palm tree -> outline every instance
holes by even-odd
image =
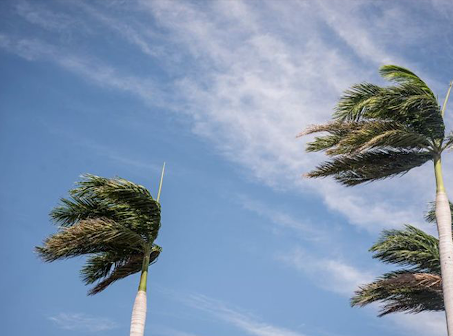
[[[384,78],[394,82],[392,86],[382,87],[369,83],[363,83],[355,85],[344,93],[339,102],[333,115],[333,121],[326,124],[311,126],[299,136],[327,131],[327,135],[319,136],[307,145],[307,151],[323,151],[331,158],[306,175],[312,178],[332,176],[339,182],[347,186],[351,186],[405,174],[412,169],[433,160],[436,183],[436,214],[438,231],[443,291],[449,336],[453,336],[453,246],[450,208],[444,186],[441,165],[441,153],[453,145],[453,132],[446,136],[443,118],[452,85],[451,82],[442,110],[434,94],[424,81],[407,69],[393,65],[387,65],[380,68],[380,73]]]
[[[81,270],[81,275],[85,284],[96,284],[89,290],[88,294],[93,295],[102,291],[116,281],[136,273],[141,272],[140,282],[132,313],[130,336],[143,336],[146,316],[146,289],[148,266],[156,261],[161,251],[160,247],[154,243],[157,237],[160,226],[161,210],[159,199],[162,184],[163,170],[157,199],[155,201],[146,188],[121,178],[114,178],[110,179],[91,175],[85,175],[75,188],[69,191],[70,197],[61,199],[61,204],[52,210],[50,215],[54,222],[61,225],[58,232],[52,235],[45,240],[42,246],[36,248],[38,255],[47,262],[84,255],[88,255],[86,263]]]

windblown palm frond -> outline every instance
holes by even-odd
[[[376,244],[371,247],[370,251],[373,252],[373,257],[386,263],[409,267],[413,271],[422,273],[426,272],[440,274],[440,263],[438,247],[438,239],[411,225],[406,225],[405,230],[385,230]]]
[[[330,159],[305,176],[312,177],[321,177],[332,176],[341,183],[350,186],[403,174],[438,156],[442,150],[450,146],[453,141],[447,137],[443,146],[445,128],[442,117],[440,107],[434,94],[420,78],[406,68],[390,65],[381,68],[381,76],[395,82],[394,86],[382,87],[368,83],[355,85],[344,93],[337,106],[331,123],[312,126],[298,136],[324,132],[328,134],[317,137],[307,145],[307,152],[324,151]]]
[[[418,313],[424,311],[439,311],[444,309],[442,294],[441,278],[439,274],[422,273],[418,273],[407,271],[400,271],[385,274],[373,282],[359,288],[350,302],[352,306],[358,306],[362,307],[374,302],[383,302],[378,316],[383,316],[391,313],[400,312]]]
[[[61,259],[84,255],[90,256],[81,271],[82,278],[86,284],[98,283],[88,294],[96,294],[115,281],[140,271],[145,255],[149,255],[152,263],[156,260],[161,250],[154,242],[157,237],[160,226],[160,204],[154,200],[146,188],[126,180],[119,178],[109,179],[92,175],[84,175],[83,179],[70,193],[71,197],[61,199],[61,204],[52,210],[51,217],[56,223],[62,225],[58,232],[45,240],[43,246],[36,247],[37,254],[45,261],[50,262]]]
[[[385,230],[379,239],[369,250],[373,253],[373,257],[386,263],[400,266],[404,269],[387,273],[377,278],[374,282],[361,286],[355,293],[351,300],[351,305],[362,307],[375,302],[382,303],[379,316],[397,312],[417,313],[423,311],[439,311],[444,309],[440,263],[438,244],[438,239],[415,227],[406,224],[405,230]]]
[[[86,254],[104,252],[118,250],[133,250],[142,251],[145,243],[141,236],[127,228],[113,221],[106,219],[87,219],[79,222],[78,224],[68,228],[64,228],[59,232],[45,240],[43,247],[37,247],[37,251],[44,260],[49,262],[57,260]]]
[[[382,149],[369,151],[352,155],[337,156],[330,161],[322,163],[313,171],[305,175],[308,177],[321,177],[334,176],[334,179],[347,186],[351,186],[367,182],[369,182],[405,174],[411,169],[424,163],[430,159],[430,155],[417,150],[413,151],[386,150]]]

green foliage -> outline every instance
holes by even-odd
[[[400,266],[402,269],[384,274],[371,283],[360,287],[351,300],[351,305],[361,307],[376,302],[382,303],[379,316],[397,312],[404,312],[417,313],[423,311],[437,311],[444,310],[440,270],[440,261],[438,249],[438,239],[408,224],[404,230],[387,230],[383,232],[379,240],[369,249],[373,253],[373,257],[386,263]]]
[[[122,278],[140,271],[146,253],[150,253],[150,261],[155,262],[160,253],[161,248],[154,244],[160,227],[160,204],[154,200],[146,188],[126,180],[119,178],[109,179],[92,175],[84,175],[82,181],[78,182],[77,187],[69,191],[71,197],[61,199],[60,205],[54,208],[50,215],[54,222],[61,225],[57,233],[52,235],[45,240],[43,246],[36,247],[36,251],[43,260],[48,262],[83,255],[89,255],[86,263],[81,272],[82,279],[87,284],[98,282],[88,293],[95,294],[103,290],[112,283]]]
[[[306,176],[311,177],[321,177],[332,176],[342,184],[349,186],[404,174],[410,170],[438,156],[444,149],[453,145],[453,136],[444,137],[445,128],[439,104],[434,94],[420,78],[407,69],[392,65],[381,67],[380,72],[383,77],[394,82],[395,85],[383,87],[368,83],[363,83],[355,85],[344,93],[336,107],[332,122],[320,125],[311,126],[299,136],[323,132],[328,134],[319,136],[307,144],[307,152],[324,151],[330,160],[320,165]]]

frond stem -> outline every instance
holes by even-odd
[[[445,97],[444,103],[442,109],[442,117],[444,117],[445,112],[447,103],[449,98],[453,83],[453,81],[451,81],[449,87],[448,91],[447,92],[446,99]]]
[[[162,170],[161,177],[159,185],[158,193],[156,201],[159,202],[160,198],[161,191],[163,180],[165,168],[165,161],[163,164]]]

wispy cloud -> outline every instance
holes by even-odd
[[[293,232],[299,233],[301,238],[314,241],[327,239],[327,232],[320,229],[321,225],[319,223],[315,226],[306,219],[301,219],[293,217],[290,213],[279,210],[275,208],[275,205],[271,206],[255,199],[253,199],[245,195],[239,195],[238,200],[243,208],[253,212],[261,217],[266,219],[273,223],[275,230],[282,229],[287,229]]]
[[[420,221],[419,209],[432,198],[432,183],[421,183],[418,174],[408,174],[403,180],[351,189],[336,186],[332,180],[313,183],[301,179],[300,175],[313,168],[314,162],[322,160],[322,156],[303,154],[304,140],[298,141],[293,137],[307,125],[327,121],[339,93],[353,83],[365,80],[377,80],[376,73],[370,69],[386,62],[395,61],[408,65],[403,56],[388,48],[388,31],[379,23],[384,19],[399,32],[406,26],[405,34],[411,35],[417,25],[407,24],[408,15],[398,15],[402,9],[401,5],[384,6],[376,5],[380,16],[370,16],[365,22],[361,13],[369,9],[365,0],[346,5],[339,1],[306,3],[302,2],[288,2],[284,9],[276,7],[273,2],[263,2],[259,9],[251,2],[211,2],[206,6],[184,1],[138,1],[137,11],[149,16],[160,29],[158,34],[149,33],[150,29],[137,29],[145,24],[140,21],[127,22],[86,2],[78,5],[93,18],[119,35],[144,53],[164,62],[170,68],[181,67],[171,83],[157,85],[157,80],[151,72],[146,78],[123,72],[102,59],[84,55],[37,39],[12,37],[4,34],[0,36],[0,46],[27,59],[48,59],[98,85],[126,92],[140,98],[149,106],[161,106],[191,118],[193,132],[207,139],[228,159],[247,168],[249,175],[273,188],[317,193],[329,208],[340,213],[353,224],[372,231],[397,226],[403,222]],[[34,10],[30,2],[21,12],[32,12],[44,21],[50,8]],[[184,58],[184,64],[168,55],[178,45],[178,59]],[[336,33],[326,38],[325,26]],[[410,43],[414,46],[418,41],[411,38]],[[154,52],[166,49],[164,55]]]
[[[277,260],[283,261],[287,265],[293,268],[312,279],[314,284],[322,288],[345,296],[350,297],[359,286],[370,282],[374,279],[374,275],[369,271],[359,269],[349,264],[342,260],[333,258],[319,258],[299,248],[297,248],[288,253],[282,253],[276,256]]]
[[[415,315],[413,314],[399,314],[393,315],[388,317],[394,324],[402,329],[406,335],[419,335],[442,336],[446,335],[447,333],[445,318],[445,314],[442,312],[424,312]]]
[[[37,25],[43,28],[48,30],[52,30],[61,31],[73,28],[75,21],[68,15],[62,13],[58,13],[45,7],[38,4],[32,4],[26,1],[17,1],[15,7],[16,13],[30,23]],[[80,26],[77,28],[80,29]]]
[[[275,326],[271,324],[261,321],[256,317],[251,314],[240,309],[229,306],[223,302],[213,299],[203,295],[189,295],[184,298],[184,302],[193,308],[204,311],[214,317],[234,326],[250,335],[259,336],[303,336],[304,334],[288,329]]]
[[[376,276],[373,272],[355,267],[343,260],[337,259],[319,258],[301,249],[296,249],[289,253],[282,253],[276,256],[276,258],[311,279],[315,285],[325,290],[333,292],[348,298],[352,296],[354,291],[358,289],[360,285],[366,284],[374,280]],[[389,328],[397,328],[406,335],[424,335],[441,336],[446,334],[446,330],[445,317],[444,313],[428,312],[424,312],[417,314],[393,314],[380,319],[380,323],[387,321],[391,321]],[[372,315],[377,315],[380,305],[374,304],[367,308]]]
[[[154,326],[154,333],[165,336],[198,336],[200,335],[184,331],[179,330],[172,328],[160,326]]]
[[[68,330],[78,331],[99,332],[115,329],[120,325],[108,318],[90,316],[82,313],[60,313],[56,315],[48,318],[52,322],[61,329]]]

